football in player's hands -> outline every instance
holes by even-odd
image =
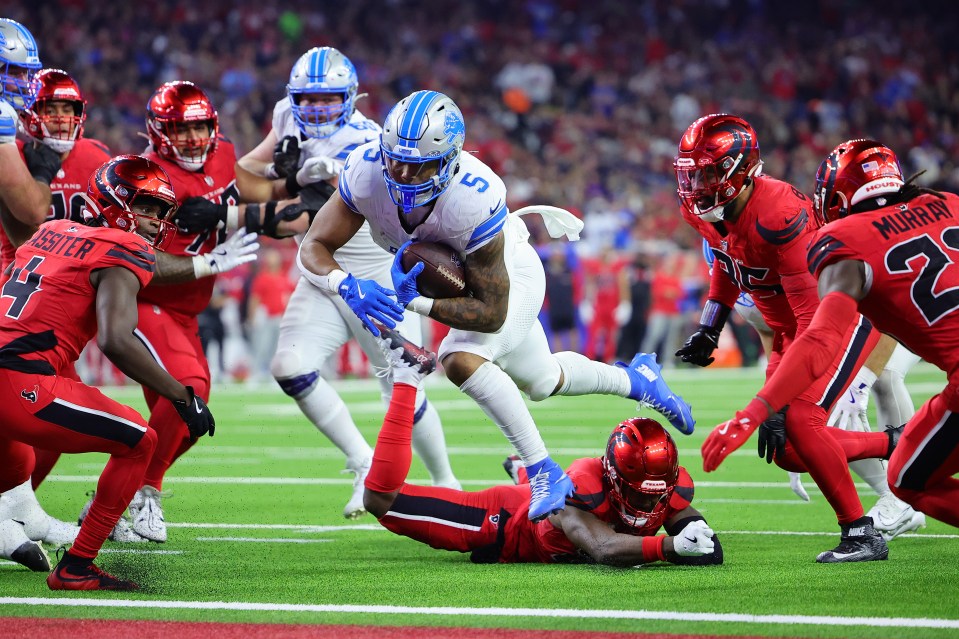
[[[469,294],[466,287],[465,272],[460,256],[453,248],[443,243],[425,242],[413,242],[408,245],[401,256],[401,266],[407,273],[419,262],[424,263],[424,268],[417,278],[417,288],[422,296],[439,299],[465,296]]]

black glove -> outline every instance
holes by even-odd
[[[784,407],[782,410],[771,416],[761,424],[758,430],[758,454],[760,458],[765,457],[767,463],[772,463],[774,457],[780,457],[785,454],[786,438],[786,415],[788,407]]]
[[[682,348],[675,352],[675,356],[680,357],[683,362],[691,363],[703,367],[710,365],[716,359],[711,357],[711,353],[717,348],[720,334],[720,331],[706,326],[700,326],[700,328],[687,339]]]
[[[229,206],[225,204],[217,204],[201,197],[190,197],[183,201],[177,211],[173,220],[179,229],[187,233],[196,233],[217,228],[221,223],[226,224]]]
[[[208,433],[212,438],[215,430],[215,423],[213,415],[206,404],[200,397],[196,396],[191,386],[185,386],[190,396],[190,401],[175,400],[171,402],[187,426],[190,434],[191,440],[195,441],[200,437]]]
[[[731,311],[731,308],[714,300],[707,300],[703,310],[698,330],[686,340],[682,348],[675,353],[675,357],[680,357],[683,362],[690,363],[703,367],[710,365],[715,360],[710,354],[716,349],[721,331]]]
[[[299,194],[301,201],[309,207],[314,213],[320,209],[332,196],[336,192],[337,188],[325,181],[319,181],[310,184],[302,189]],[[313,216],[311,214],[311,222]]]
[[[295,175],[298,169],[300,156],[299,142],[297,136],[286,136],[275,145],[273,156],[274,170],[277,177],[284,178],[290,175]]]
[[[42,144],[34,144],[29,142],[23,145],[23,152],[27,167],[34,179],[43,183],[49,186],[61,168],[61,161],[60,154],[55,151],[51,148]]]

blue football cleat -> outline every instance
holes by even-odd
[[[574,489],[573,483],[560,466],[553,461],[549,456],[542,461],[527,467],[531,492],[531,497],[528,515],[529,520],[535,522],[539,521],[554,513],[564,509],[566,497],[570,495]]]
[[[688,435],[694,431],[695,421],[692,415],[690,406],[678,395],[672,392],[662,377],[661,366],[657,363],[656,354],[638,353],[628,365],[622,362],[616,362],[616,365],[624,369],[629,377],[631,389],[628,397],[661,413],[681,433]]]

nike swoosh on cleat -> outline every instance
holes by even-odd
[[[858,551],[851,553],[842,553],[832,552],[831,555],[832,557],[840,559],[844,559],[861,555],[863,554],[862,551]]]

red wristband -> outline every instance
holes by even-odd
[[[665,561],[663,546],[666,535],[659,535],[655,536],[642,538],[642,553],[644,563],[649,563],[655,561]]]

